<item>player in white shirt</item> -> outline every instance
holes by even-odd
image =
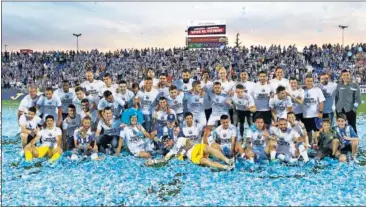
[[[61,155],[63,151],[62,148],[62,133],[60,128],[56,127],[55,128],[54,119],[52,115],[48,115],[45,119],[46,127],[37,133],[37,135],[35,139],[31,139],[33,140],[24,148],[26,161],[28,162],[32,160],[32,158],[41,158],[45,156],[51,157],[50,161],[52,162],[58,159]],[[38,147],[34,146],[40,139],[43,143]]]
[[[275,71],[275,75],[276,77],[274,79],[270,80],[270,85],[273,91],[275,91],[280,85],[285,87],[287,91],[289,88],[289,80],[285,78],[283,78],[284,74],[284,71],[282,67],[280,66],[278,66]]]
[[[272,162],[276,159],[276,153],[277,143],[275,137],[270,136],[266,127],[265,129],[264,117],[258,114],[255,118],[253,127],[250,127],[246,134],[245,147],[245,154],[247,159],[251,162],[255,161],[259,162],[263,160],[267,160],[269,157]]]
[[[20,134],[22,146],[22,149],[33,139],[35,138],[39,130],[39,124],[40,126],[42,120],[41,119],[40,117],[36,115],[36,111],[37,111],[35,107],[30,107],[27,114],[23,114],[19,119]]]
[[[159,102],[153,113],[152,117],[153,121],[153,129],[156,130],[161,127],[162,127],[166,126],[167,122],[168,115],[172,114],[176,117],[175,118],[177,117],[175,111],[168,106],[167,101],[165,97],[160,97]]]
[[[108,91],[112,92],[113,96],[117,95],[116,94],[117,88],[118,90],[118,85],[112,83],[112,79],[110,73],[105,73],[103,79],[104,85],[99,91],[99,97],[103,97],[104,92],[108,90]]]
[[[120,98],[121,99],[127,103],[127,105],[125,105],[125,109],[129,108],[127,107],[132,107],[132,100],[135,95],[133,92],[127,89],[127,84],[125,80],[121,80],[119,83],[119,87],[117,91],[116,97]],[[139,90],[140,89],[136,90],[139,91]],[[137,86],[138,88],[138,83]]]
[[[262,71],[261,70],[258,74],[259,83],[257,83],[252,95],[254,99],[256,107],[256,111],[253,116],[254,118],[257,116],[262,116],[264,119],[265,124],[269,125],[271,124],[272,116],[271,111],[269,105],[269,101],[272,93],[274,92],[271,87],[267,83],[267,77],[266,72]]]
[[[192,79],[191,78],[191,74],[189,70],[186,69],[182,71],[182,79],[180,79],[176,80],[174,84],[172,85],[176,85],[179,91],[186,93],[192,89],[192,84],[194,80]]]
[[[233,97],[231,97],[231,101],[233,104],[235,108],[237,114],[240,134],[242,137],[244,134],[244,129],[245,117],[249,126],[251,126],[253,121],[252,114],[256,109],[253,97],[244,91],[245,90],[243,86],[244,85],[238,84],[236,87],[235,93]]]
[[[18,109],[18,121],[20,117],[23,113],[25,114],[26,112],[27,114],[28,108],[36,106],[37,100],[38,102],[39,97],[37,94],[37,89],[36,87],[31,85],[28,89],[29,94],[24,97],[20,103],[20,105]],[[38,113],[41,114],[41,112]]]
[[[99,102],[99,96],[98,98],[101,89],[105,87],[105,85],[103,81],[97,80],[94,79],[94,76],[92,71],[88,70],[86,73],[86,81],[83,82],[80,86],[85,89],[86,94],[94,101],[97,103]]]
[[[296,78],[292,77],[291,77],[289,81],[290,81],[290,88],[287,92],[287,94],[291,99],[293,103],[293,111],[296,117],[296,120],[301,120],[303,119],[302,106],[304,99],[304,90],[298,86],[298,81]]]
[[[209,96],[209,92],[212,91],[213,87],[213,82],[209,80],[209,71],[205,70],[204,72],[203,70],[202,76],[201,85],[205,92],[204,101],[204,106],[206,119],[206,123],[208,121],[210,116],[212,112],[212,107],[211,109],[212,104],[210,99]]]
[[[80,126],[81,122],[80,115],[78,114],[76,114],[76,109],[75,105],[71,104],[70,104],[68,108],[68,115],[63,121],[62,129],[63,131],[63,138],[62,142],[63,144],[62,148],[66,151],[67,150],[68,151],[74,148],[75,147],[74,142],[74,137],[73,137],[75,129],[76,129]]]
[[[198,123],[194,122],[194,116],[191,112],[187,112],[186,114],[185,112],[185,122],[183,126],[181,128],[179,137],[183,137],[188,138],[194,143],[202,143],[202,134],[204,126]]]
[[[61,101],[62,107],[62,118],[63,120],[67,117],[68,113],[68,107],[71,103],[72,104],[73,99],[76,97],[75,93],[73,89],[70,89],[70,84],[68,80],[64,80],[63,82],[62,80],[62,89],[57,89],[54,93],[54,95],[59,97]]]
[[[111,107],[105,107],[103,111],[103,120],[99,120],[96,132],[96,137],[98,148],[100,152],[104,152],[107,154],[112,154],[114,153],[118,143],[120,133],[120,129],[121,129],[119,120],[115,120],[113,119],[113,115]],[[103,135],[100,135],[102,129],[104,130]]]
[[[287,114],[287,118],[289,127],[296,131],[303,139],[305,141],[303,142],[305,149],[308,149],[309,143],[308,137],[305,126],[301,121],[297,121],[296,119],[296,115],[292,112],[290,112]]]
[[[187,108],[189,113],[190,111],[193,115],[194,122],[198,123],[203,126],[206,126],[207,121],[206,118],[205,113],[204,100],[206,96],[206,90],[203,88],[201,88],[201,82],[199,81],[194,81],[192,84],[192,88],[191,92],[187,93],[185,97],[183,98],[187,100]]]
[[[209,96],[212,101],[212,113],[208,121],[207,126],[211,128],[217,125],[217,123],[222,115],[229,115],[229,107],[231,103],[230,102],[229,97],[225,94],[221,93],[221,83],[219,82],[215,82],[213,88],[213,92],[211,91]]]
[[[80,117],[81,121],[82,120],[87,116],[91,118],[91,129],[94,133],[96,131],[99,120],[98,114],[96,109],[91,108],[90,103],[88,99],[83,99],[81,102],[82,111],[79,113]]]
[[[247,94],[252,94],[253,91],[256,85],[254,82],[250,81],[248,81],[248,79],[249,77],[247,72],[245,71],[241,71],[240,76],[240,81],[237,82],[237,85],[241,84],[244,88],[244,92]]]
[[[49,116],[47,115],[52,115],[57,121],[57,123],[55,123],[57,127],[60,127],[62,123],[62,108],[61,101],[59,97],[53,94],[53,92],[52,88],[46,88],[45,93],[46,94],[38,99],[36,107],[39,109],[39,108],[43,108],[43,114],[42,118],[44,122],[45,121],[45,117]]]
[[[318,84],[318,86],[322,91],[325,99],[323,109],[323,118],[328,118],[331,122],[331,126],[334,126],[334,119],[335,101],[335,97],[337,86],[337,84],[333,82],[329,82],[329,74],[325,73],[322,73],[320,76],[320,84]]]
[[[287,113],[292,111],[292,102],[290,98],[286,94],[286,88],[283,86],[278,86],[278,87],[276,90],[276,95],[272,98],[270,100],[269,104],[271,111],[272,115],[273,125],[275,125],[276,126],[279,119],[282,118],[287,118]]]
[[[152,82],[152,86],[154,87],[158,86],[159,81],[160,80],[155,78],[155,73],[153,69],[151,68],[149,68],[147,73],[147,77],[151,78]],[[144,88],[145,82],[145,80],[142,80],[139,85],[139,88]]]
[[[227,73],[226,69],[223,66],[219,71],[219,80],[216,81],[221,83],[221,91],[223,94],[232,95],[235,86],[235,82],[230,80],[228,80]],[[233,109],[230,105],[229,107],[229,114],[232,124],[233,122]]]
[[[137,113],[136,115],[132,115],[130,118],[130,125],[126,126],[122,126],[125,128],[120,132],[120,136],[117,148],[116,155],[118,157],[123,146],[123,142],[125,141],[130,152],[135,156],[142,158],[151,158],[151,154],[153,150],[153,144],[151,140],[150,135],[141,125],[137,123]]]
[[[244,151],[241,146],[237,146],[236,144],[237,138],[237,129],[234,125],[230,124],[229,116],[227,115],[221,115],[220,120],[221,125],[214,130],[208,140],[203,140],[204,144],[206,142],[212,147],[221,151],[225,156],[229,157],[233,157],[238,147],[241,149],[238,151],[242,156],[244,152]]]
[[[322,119],[323,115],[323,104],[325,100],[323,93],[320,88],[316,87],[314,87],[313,78],[311,75],[307,75],[305,79],[305,83],[304,96],[305,96],[302,110],[303,112],[303,122],[306,128],[306,130],[308,134],[309,139],[309,143],[312,143],[312,132],[317,133],[319,130],[316,125],[316,118]],[[317,140],[314,140],[314,147],[316,147]]]
[[[74,98],[72,103],[75,105],[76,109],[76,113],[80,114],[82,111],[82,103],[81,103],[83,99],[88,99],[90,104],[90,107],[92,111],[97,109],[97,105],[95,99],[93,98],[89,98],[92,96],[86,96],[82,88],[80,87],[76,87],[75,90],[76,97]],[[99,100],[99,97],[98,98]]]
[[[294,130],[290,128],[288,128],[288,124],[286,119],[281,118],[278,123],[278,127],[272,127],[270,131],[271,131],[272,136],[273,134],[277,139],[277,148],[276,150],[278,159],[281,161],[290,162],[296,162],[297,160],[294,155],[292,148],[297,148],[300,152],[300,154],[303,158],[305,163],[309,161],[307,151],[303,145],[302,143],[303,141],[302,137]]]
[[[111,92],[107,90],[103,93],[104,98],[99,101],[98,108],[99,113],[100,117],[104,117],[102,115],[103,110],[107,107],[111,107],[113,115],[113,119],[117,121],[118,120],[120,120],[122,112],[126,103],[126,102],[119,98],[115,98]]]
[[[157,87],[156,88],[159,92],[158,98],[163,97],[167,98],[169,95],[169,87],[167,85],[167,75],[165,73],[161,73],[159,77],[159,82]]]
[[[140,102],[141,110],[144,115],[144,122],[143,127],[149,132],[152,128],[152,113],[153,109],[156,104],[157,100],[156,100],[159,93],[157,90],[152,88],[152,79],[148,77],[144,79],[144,87],[141,92],[140,94],[137,94],[139,98]]]
[[[167,101],[170,108],[174,110],[177,116],[179,123],[183,123],[184,116],[183,112],[184,102],[183,104],[184,98],[185,96],[183,92],[180,92],[178,91],[176,86],[175,85],[171,85],[173,86],[170,86],[169,91],[170,95],[167,97]]]
[[[74,149],[72,153],[71,160],[75,160],[78,159],[78,155],[83,156],[87,156],[91,155],[91,159],[95,160],[98,159],[98,148],[96,143],[95,136],[94,132],[92,132],[91,127],[91,121],[90,117],[85,117],[82,121],[82,127],[78,128],[74,131],[73,139],[75,148]]]
[[[234,167],[235,162],[234,158],[229,159],[218,150],[211,147],[205,144],[194,144],[190,139],[181,137],[175,141],[168,136],[164,136],[162,141],[165,146],[170,151],[166,154],[164,158],[156,160],[150,159],[145,162],[145,166],[152,166],[154,165],[168,162],[173,156],[180,160],[184,160],[184,157],[186,157],[190,160],[196,165],[200,165],[227,170],[231,171]],[[211,161],[207,156],[211,155],[225,162],[228,165],[224,165],[220,163],[215,161]],[[206,130],[203,139],[207,139],[209,135],[210,131]]]

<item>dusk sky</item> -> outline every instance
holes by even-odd
[[[6,43],[9,50],[18,50],[27,48],[40,51],[45,50],[65,50],[76,49],[76,39],[71,33],[82,33],[79,42],[79,49],[88,50],[95,48],[104,51],[126,48],[167,47],[180,47],[185,46],[186,29],[189,20],[225,20],[230,45],[234,44],[236,33],[240,33],[240,39],[244,45],[264,45],[279,44],[283,45],[294,44],[301,47],[313,43],[342,43],[342,32],[337,25],[341,24],[350,26],[345,31],[345,44],[366,42],[366,3],[357,2],[347,3],[324,2],[280,3],[262,2],[258,3],[240,2],[221,3],[217,2],[182,2],[178,3],[168,2],[114,2],[103,3],[81,2],[2,2],[2,49]]]

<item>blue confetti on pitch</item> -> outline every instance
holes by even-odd
[[[49,164],[46,159],[38,159],[27,164],[19,154],[20,142],[15,136],[18,130],[16,120],[16,107],[3,108],[2,127],[2,205],[9,206],[120,206],[132,205],[137,206],[164,205],[164,206],[183,205],[217,206],[242,205],[258,206],[263,205],[297,205],[307,206],[330,205],[355,205],[362,206],[366,205],[366,166],[365,156],[366,138],[365,131],[366,117],[361,115],[358,121],[361,140],[361,152],[359,156],[360,164],[340,164],[336,161],[327,158],[319,164],[312,162],[305,164],[301,163],[293,166],[279,164],[271,165],[267,163],[259,164],[251,164],[238,162],[233,172],[217,171],[191,164],[189,161],[182,161],[174,160],[168,164],[158,168],[143,167],[143,160],[131,156],[125,151],[120,158],[108,156],[102,161],[93,161],[87,160],[72,162],[64,156],[54,164]]]

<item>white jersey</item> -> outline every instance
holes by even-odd
[[[27,113],[29,108],[32,107],[36,106],[36,104],[40,96],[36,96],[36,98],[34,99],[31,98],[30,95],[26,95],[22,100],[20,103],[20,105],[18,109],[18,110],[23,112],[23,114],[26,114]],[[37,109],[37,114],[41,114],[42,113],[38,110]]]
[[[265,137],[263,135],[264,131],[262,130],[257,130],[259,129],[252,130],[250,127],[247,131],[246,129],[246,138],[249,139],[250,139],[250,143],[251,147],[256,147],[261,146],[265,147],[266,145]]]
[[[221,87],[222,93],[228,94],[229,92],[233,90],[235,86],[235,82],[231,81],[224,81],[218,80],[215,82],[219,82],[221,83]]]
[[[221,94],[217,95],[217,94],[212,93],[210,94],[210,98],[212,101],[212,116],[216,116],[227,115],[229,114],[229,107],[226,101],[228,100],[228,96],[225,94]]]
[[[319,84],[318,87],[322,90],[325,100],[323,108],[323,113],[333,113],[335,109],[335,94],[337,86],[337,84],[332,82],[329,82],[328,84],[324,86],[325,85]]]
[[[105,87],[105,83],[99,80],[93,80],[93,82],[85,81],[80,85],[81,87],[86,89],[87,94],[95,98],[99,96],[100,92],[101,89]]]
[[[39,132],[40,138],[42,142],[42,146],[46,146],[54,148],[57,147],[57,138],[62,135],[61,129],[57,127],[53,127],[52,129],[48,129],[48,128],[43,129]]]
[[[300,98],[299,97],[304,100],[304,90],[301,88],[300,88],[296,90],[289,89],[289,93],[296,98]],[[302,112],[302,105],[297,103],[294,100],[293,102],[293,112],[296,114],[301,114]]]
[[[169,95],[169,87],[159,88],[161,87],[157,88],[158,92],[159,92],[158,97],[160,98],[161,97],[165,97],[166,99]]]
[[[113,102],[112,103],[108,102],[105,98],[101,99],[101,100],[98,105],[98,107],[97,107],[99,111],[102,110],[103,110],[107,107],[111,107],[114,119],[118,119],[121,115],[124,108],[125,103],[126,104],[122,99],[115,97]]]
[[[80,127],[81,120],[80,115],[76,115],[74,118],[74,119],[69,120],[68,117],[63,121],[62,126],[63,130],[66,130],[66,137],[69,137],[73,136],[75,130],[79,127]]]
[[[169,113],[165,111],[160,111],[162,110],[156,111],[154,110],[152,117],[155,118],[157,123],[161,126],[166,125],[167,121],[167,118],[169,114],[174,114],[176,118],[177,118],[176,114],[174,110],[170,109],[170,113]]]
[[[189,139],[187,138],[179,137],[174,144],[173,148],[169,151],[165,157],[170,158],[175,155],[179,155],[177,154],[183,155],[187,155],[191,160],[191,152],[193,148],[194,144],[191,148],[187,149],[187,144]]]
[[[193,93],[187,93],[185,97],[185,98],[187,101],[187,107],[188,111],[192,113],[194,116],[198,116],[198,114],[203,113],[204,113],[204,100],[206,96],[206,93],[204,97],[203,97],[199,94],[197,95]]]
[[[292,102],[290,97],[286,96],[283,100],[279,100],[277,95],[275,95],[275,97],[270,99],[269,105],[271,109],[274,109],[276,114],[276,118],[282,118],[287,119],[287,115],[288,111],[287,112],[288,107],[292,107]]]
[[[268,111],[270,110],[269,106],[269,102],[271,94],[273,91],[269,85],[268,84],[262,85],[259,83],[258,83],[253,91],[253,93],[252,95],[254,99],[257,111]]]
[[[192,89],[192,84],[194,80],[193,79],[189,79],[188,83],[184,83],[182,79],[180,79],[176,81],[175,84],[177,86],[178,90],[183,92],[186,93]]]
[[[68,114],[68,109],[69,105],[71,105],[73,101],[74,97],[76,97],[76,95],[73,89],[69,89],[69,91],[70,92],[66,93],[61,89],[57,89],[54,93],[54,95],[60,98],[62,106],[62,111],[64,114]]]
[[[289,122],[288,124],[288,128],[292,128],[295,131],[301,136],[304,137],[302,136],[307,136],[307,135],[303,133],[305,129],[305,127],[303,123],[298,121],[295,121],[295,125],[293,128]]]
[[[225,129],[221,126],[223,125],[221,125],[215,129],[212,133],[211,140],[210,142],[214,141],[221,146],[230,146],[231,148],[232,140],[233,136],[236,141],[237,135],[237,128],[233,125],[231,123],[227,129]]]
[[[202,142],[202,131],[204,126],[196,123],[193,123],[191,127],[189,127],[185,124],[182,128],[180,132],[181,132],[180,136],[178,137],[182,137],[189,138],[192,142],[197,144]]]
[[[98,122],[97,110],[91,110],[89,111],[90,115],[88,115],[91,119],[91,123],[94,124],[96,124],[97,120]],[[80,119],[82,120],[87,116],[87,112],[85,112],[82,110],[79,115],[80,115]]]
[[[19,125],[24,125],[27,130],[33,130],[37,128],[40,123],[41,125],[41,121],[42,121],[40,117],[36,115],[35,115],[33,119],[29,120],[27,119],[25,114],[24,114],[20,116],[19,121]]]
[[[250,106],[255,106],[254,100],[252,96],[247,94],[246,94],[241,98],[238,97],[235,93],[233,97],[231,97],[231,102],[236,106],[236,110],[243,111],[248,111]]]
[[[213,82],[209,81],[206,83],[205,84],[202,80],[201,83],[203,90],[204,88],[206,93],[205,93],[203,105],[204,105],[204,109],[210,109],[212,104],[210,99],[209,94],[212,90],[213,86]]]
[[[132,149],[141,148],[144,144],[146,139],[143,134],[136,126],[132,127],[130,126],[128,126],[123,129],[125,130],[121,130],[120,135],[120,137],[124,138],[127,144],[127,146],[130,150]],[[142,125],[141,128],[143,129]]]
[[[270,133],[278,138],[277,143],[279,145],[286,145],[290,146],[294,144],[294,140],[295,142],[300,136],[296,131],[291,129],[292,128],[286,128],[288,129],[284,132],[278,128],[277,127],[273,127],[270,129]]]
[[[126,102],[127,103],[129,103],[134,96],[135,96],[133,92],[129,90],[126,90],[126,91],[123,95],[122,92],[116,94],[116,96],[113,96],[119,98]]]
[[[95,133],[92,132],[90,128],[85,135],[84,133],[83,135],[81,127],[75,130],[73,136],[74,136],[74,140],[76,140],[78,145],[83,145],[90,144],[95,141]]]
[[[58,111],[62,106],[60,98],[57,96],[53,95],[51,99],[47,99],[45,96],[39,97],[41,98],[37,101],[37,105],[41,107],[43,107],[43,118],[44,120],[46,116],[51,115],[53,116],[55,121],[59,120],[58,119]]]
[[[289,80],[285,78],[280,79],[282,80],[273,79],[270,81],[270,85],[273,91],[275,92],[278,87],[278,86],[282,86],[286,88],[286,90],[288,90],[290,85],[289,82]]]
[[[104,92],[108,90],[109,91],[111,92],[114,97],[115,97],[116,93],[117,88],[118,90],[118,86],[117,84],[113,84],[109,87],[108,88],[105,84],[99,91],[99,95],[100,97],[104,97]]]
[[[246,81],[245,83],[243,82],[238,82],[235,87],[240,84],[244,86],[244,90],[246,94],[252,94],[253,91],[256,85],[255,83],[250,81]]]
[[[100,130],[104,129],[104,134],[110,136],[119,136],[120,132],[120,124],[118,120],[111,120],[110,122],[110,126],[106,125],[106,124],[103,120],[99,120],[97,128],[97,131],[102,131]]]
[[[323,93],[320,88],[316,87],[314,87],[310,89],[305,89],[304,94],[304,101],[302,111],[303,109],[303,117],[306,118],[313,118],[318,116],[319,108],[319,103],[324,102],[325,100]]]
[[[144,91],[139,95],[141,107],[141,110],[144,115],[148,115],[152,113],[151,112],[152,108],[154,108],[154,104],[156,103],[156,99],[159,93],[157,90],[153,89],[150,92]]]
[[[153,77],[152,82],[153,87],[158,86],[159,82],[159,79],[154,78]],[[144,80],[142,80],[139,85],[139,88],[142,89],[143,89],[144,84]]]
[[[168,104],[170,108],[174,110],[177,114],[179,114],[183,113],[183,105],[184,95],[185,97],[184,93],[181,92],[175,99],[172,99],[171,96],[168,96],[167,99]]]

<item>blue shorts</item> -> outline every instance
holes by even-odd
[[[262,146],[254,146],[252,149],[255,155],[254,160],[256,161],[267,160],[268,158],[268,156],[266,154],[264,149],[266,149]]]

